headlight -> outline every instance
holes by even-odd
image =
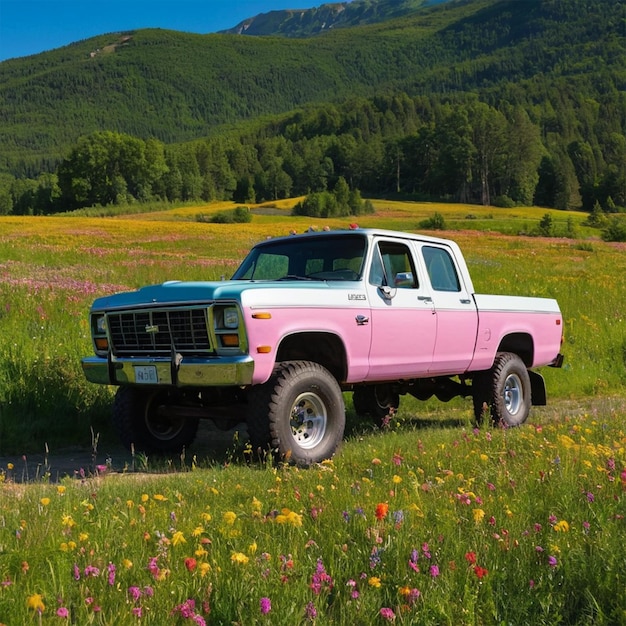
[[[223,314],[223,323],[225,328],[232,329],[236,329],[239,324],[239,317],[237,308],[232,307],[224,309]]]
[[[95,318],[95,332],[99,334],[105,334],[106,332],[106,320],[104,315]]]

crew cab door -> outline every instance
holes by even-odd
[[[436,327],[436,338],[432,363],[429,371],[433,374],[456,374],[464,372],[472,361],[475,348],[478,324],[478,314],[474,299],[463,280],[463,274],[460,270],[451,251],[446,246],[433,243],[418,243],[420,257],[426,270],[435,313]]]
[[[432,362],[437,320],[430,291],[425,274],[415,262],[412,243],[379,237],[374,243],[370,259],[370,268],[366,283],[371,312],[371,341],[368,378],[372,380],[394,380],[400,378],[412,378],[427,374]]]

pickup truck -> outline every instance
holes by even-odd
[[[114,400],[113,423],[124,445],[139,451],[167,453],[177,451],[193,443],[200,419],[209,418],[225,430],[245,420],[253,451],[270,454],[294,464],[307,465],[331,458],[343,439],[345,424],[344,393],[352,392],[355,411],[379,422],[398,408],[401,395],[410,394],[422,401],[434,395],[444,402],[457,396],[472,397],[475,417],[517,427],[527,419],[531,405],[546,405],[545,379],[532,368],[561,365],[562,315],[555,299],[476,294],[462,253],[455,241],[387,230],[359,228],[292,235],[264,240],[252,248],[230,280],[214,282],[171,281],[97,299],[89,312],[94,354],[81,360],[86,379],[94,383],[119,386]]]

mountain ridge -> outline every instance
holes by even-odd
[[[454,2],[458,0],[351,0],[342,2],[325,3],[317,7],[306,9],[288,9],[271,11],[247,18],[234,27],[220,31],[219,33],[255,36],[267,36],[306,37],[318,35],[334,28],[341,28],[376,23],[412,14],[422,9],[446,2]]]

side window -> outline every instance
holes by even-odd
[[[385,242],[383,241],[378,243],[377,247],[373,255],[369,278],[370,283],[376,285],[386,285],[394,287],[411,289],[418,287],[417,275],[413,266],[413,263],[409,249],[403,244],[392,242]]]
[[[450,255],[445,249],[428,246],[423,246],[422,252],[432,287],[435,291],[458,292],[461,290],[457,272],[453,261]]]

